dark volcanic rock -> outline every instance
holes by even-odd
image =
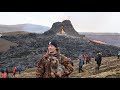
[[[47,49],[48,43],[51,39],[55,39],[57,41],[58,45],[59,48],[61,53],[70,58],[73,60],[77,59],[79,54],[81,53],[88,52],[92,58],[93,57],[95,56],[97,51],[98,51],[102,52],[102,56],[113,56],[117,55],[117,52],[120,51],[120,47],[116,47],[116,46],[100,44],[94,43],[89,41],[89,39],[85,38],[80,38],[79,35],[74,29],[70,21],[68,20],[64,20],[66,21],[54,23],[51,29],[43,34],[38,34],[32,33],[23,35],[11,36],[13,35],[5,36],[0,37],[3,38],[7,40],[18,44],[18,46],[14,46],[10,47],[10,48],[7,52],[1,53],[0,54],[0,63],[4,63],[0,66],[3,67],[9,67],[13,68],[15,66],[20,66],[22,69],[23,71],[26,67],[27,68],[35,67],[42,56],[43,55],[46,53]],[[62,35],[56,34],[60,32],[61,26],[62,25],[64,25],[64,30],[66,34],[64,35]]]
[[[114,46],[108,45],[97,44],[95,43],[89,42],[89,40],[83,39],[80,38],[67,35],[65,37],[64,35],[62,36],[60,35],[48,36],[41,34],[32,34],[28,35],[10,36],[2,37],[8,40],[16,43],[20,45],[13,47],[12,47],[6,52],[0,54],[0,62],[3,63],[2,67],[11,67],[18,66],[22,67],[22,71],[23,70],[26,68],[28,68],[36,66],[38,61],[39,61],[43,54],[45,54],[47,50],[48,43],[51,39],[55,39],[57,41],[60,52],[73,60],[77,59],[79,54],[80,53],[84,51],[90,53],[91,56],[93,56],[95,55],[97,51],[101,51],[104,57],[105,56],[109,56],[109,54],[110,52],[112,56],[114,56],[116,55],[118,50],[120,50],[120,48]]]
[[[78,36],[79,38],[80,34],[79,36],[78,31],[77,33],[73,26],[70,20],[65,20],[61,23],[63,23],[65,32],[69,35],[74,36]]]

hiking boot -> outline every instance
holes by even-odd
[[[84,70],[81,71],[84,72]]]

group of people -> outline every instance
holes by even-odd
[[[88,53],[82,54],[84,53],[81,53],[78,58],[79,60],[79,74],[80,72],[84,72],[84,70],[82,68],[86,61],[86,64],[90,63],[91,59],[90,55]],[[95,57],[94,56],[97,66],[96,70],[97,69],[98,71],[101,65],[102,58],[102,54],[99,52],[98,51]]]
[[[8,68],[1,69],[1,77],[4,78],[9,78],[9,73],[14,73],[13,74],[13,77],[15,77],[17,71],[18,71],[20,75],[21,71],[20,68],[14,67],[12,71],[12,72],[9,71]]]
[[[45,55],[44,54],[40,60],[39,60],[36,71],[36,77],[39,78],[66,78],[66,77],[68,78],[71,73],[72,73],[74,69],[73,68],[74,65],[71,59],[66,57],[65,55],[61,54],[58,48],[57,42],[55,40],[51,40],[48,44],[48,49]],[[79,74],[80,72],[84,72],[84,70],[82,68],[85,63],[86,60],[86,64],[90,63],[91,58],[89,54],[88,53],[84,54],[81,53],[78,58],[79,58]],[[102,56],[100,53],[100,51],[95,58],[95,59],[97,66],[98,71],[101,64]]]

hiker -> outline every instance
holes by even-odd
[[[18,68],[17,66],[17,73],[18,71],[20,75],[22,70],[21,68],[20,65]]]
[[[17,69],[15,66],[13,69],[13,75],[15,78],[15,76]]]
[[[8,77],[8,69],[5,67],[1,69],[2,74],[3,73],[6,72]]]
[[[4,68],[1,68],[1,73],[4,73]]]
[[[101,64],[102,58],[102,56],[100,52],[98,52],[96,58],[95,56],[95,60],[97,65],[97,70],[99,70]]]
[[[119,60],[120,55],[120,51],[118,51],[118,56],[117,54],[118,58]]]
[[[9,77],[9,73],[8,68],[5,68],[5,72],[7,73],[7,77]]]
[[[70,62],[67,57],[60,53],[60,52],[57,45],[57,41],[55,40],[51,40],[48,45],[48,49],[45,55],[43,55],[43,56],[38,63],[36,73],[37,78],[68,78],[71,73],[73,72],[73,68]]]
[[[78,58],[79,58],[79,74],[81,71],[84,72],[82,68],[84,64],[84,55],[82,54],[80,54]]]
[[[7,74],[5,70],[2,74],[2,78],[7,78]]]
[[[84,56],[85,58],[86,64],[90,62],[90,58],[87,52]]]
[[[93,58],[92,54],[94,54],[90,51],[91,52],[88,52],[90,62],[91,62]]]

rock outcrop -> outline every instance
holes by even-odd
[[[49,30],[45,32],[44,31],[44,35],[50,35],[61,34],[69,35],[73,36],[80,37],[79,33],[75,30],[70,20],[64,20],[63,22],[59,22],[53,23],[53,24],[50,30]],[[64,33],[62,33],[62,32],[63,32]]]

